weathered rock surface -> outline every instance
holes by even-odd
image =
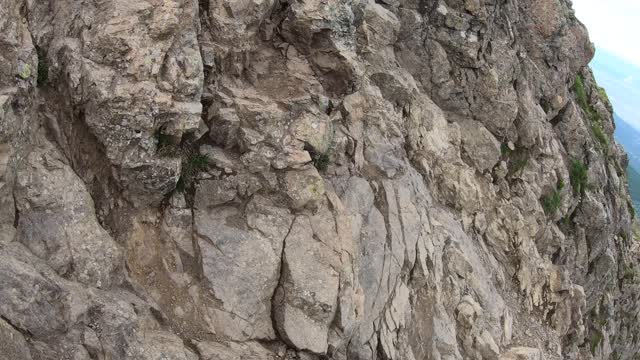
[[[322,237],[332,234],[314,234],[312,223],[308,217],[301,215],[294,220],[285,242],[284,251],[282,255],[282,276],[280,280],[280,286],[274,296],[274,319],[280,335],[293,346],[298,349],[311,351],[317,353],[326,353],[328,344],[327,340],[329,327],[336,313],[339,279],[339,275],[336,270],[339,266],[337,255],[331,245],[322,242]],[[323,231],[331,229],[319,228]],[[331,226],[331,223],[321,224]]]
[[[32,151],[17,168],[14,192],[16,210],[19,212],[16,240],[22,243],[34,254],[42,258],[60,275],[90,286],[101,288],[117,284],[122,276],[122,252],[112,238],[100,225],[95,217],[93,201],[81,181],[69,165],[65,164],[63,156],[44,140],[42,145]]]
[[[634,217],[627,188],[625,152],[613,140],[612,110],[586,66],[595,52],[583,25],[576,19],[569,1],[391,0],[203,0],[107,0],[98,2],[2,0],[0,10],[0,356],[18,360],[61,359],[225,360],[238,359],[359,359],[406,360],[431,359],[632,359],[640,352],[639,247],[631,231]]]

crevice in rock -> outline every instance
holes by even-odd
[[[207,360],[205,359],[204,359],[202,354],[199,350],[197,346],[194,342],[193,339],[187,339],[183,337],[181,337],[182,342],[184,347],[190,350],[197,356],[199,360]]]
[[[21,334],[23,335],[23,336],[26,340],[30,340],[33,336],[33,335],[30,331],[21,328],[15,324],[11,320],[6,317],[2,315],[0,315],[0,320],[2,320],[5,322],[15,330]]]
[[[550,122],[553,127],[557,126],[562,120],[564,117],[571,103],[572,102],[568,102],[558,113],[558,114],[551,119]]]
[[[16,197],[14,192],[12,191],[11,197],[12,196],[13,198],[14,214],[14,218],[13,227],[16,229],[18,229],[20,217],[20,212],[17,205]]]
[[[271,298],[271,314],[272,326],[276,335],[280,338],[284,340],[280,330],[279,324],[282,320],[277,319],[277,312],[276,308],[280,305],[280,300],[277,298],[284,295],[278,294],[279,291],[283,291],[282,288],[284,280],[286,276],[287,268],[285,257],[286,242],[294,226],[295,222],[295,217],[291,223],[290,227],[286,235],[283,240],[282,249],[280,256],[280,262],[279,275],[278,283]],[[291,343],[287,345],[292,346]]]

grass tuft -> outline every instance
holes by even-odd
[[[593,132],[596,138],[600,143],[606,151],[609,147],[609,141],[602,128],[600,124],[593,124],[592,127]]]
[[[595,355],[597,349],[603,339],[603,337],[602,333],[598,331],[594,331],[594,332],[590,340],[590,350],[593,355]]]
[[[313,164],[318,171],[322,172],[326,171],[330,162],[330,156],[326,151],[325,153],[315,154],[312,155]]]
[[[193,196],[195,179],[198,173],[206,170],[209,164],[207,156],[199,154],[194,150],[183,152],[181,175],[176,185],[176,190],[185,193],[188,204],[193,204]]]
[[[598,87],[599,94],[602,99],[608,104],[610,104],[610,100],[606,91],[603,87]]]
[[[586,190],[588,178],[588,170],[584,163],[577,159],[572,159],[570,166],[570,180],[573,190],[575,194],[582,194]]]
[[[512,152],[507,143],[502,143],[501,146],[501,153],[503,156],[507,156],[511,154],[511,152]]]
[[[325,172],[328,168],[331,161],[331,155],[335,149],[335,129],[332,123],[330,123],[331,129],[327,134],[328,137],[327,142],[326,151],[322,152],[317,151],[310,145],[305,148],[310,154],[314,167],[320,172]]]
[[[206,169],[206,168],[209,163],[208,157],[204,155],[198,154],[189,158],[188,163],[190,163],[192,167],[199,170],[203,170]]]
[[[609,148],[609,140],[603,130],[602,124],[602,120],[599,114],[591,105],[587,96],[583,78],[579,73],[575,79],[573,88],[578,104],[591,122],[592,131],[594,136],[602,146],[604,152],[607,153]],[[601,88],[597,88],[601,96],[603,96]],[[604,97],[608,100],[605,92]]]
[[[529,154],[527,149],[518,145],[514,150],[510,150],[506,144],[501,147],[502,154],[508,158],[509,170],[509,175],[511,176],[518,173],[524,169],[527,165],[529,160]]]
[[[562,196],[560,190],[556,189],[550,194],[546,196],[542,199],[542,205],[544,210],[547,215],[551,215],[556,213],[560,207],[562,203]]]
[[[578,103],[583,110],[588,114],[590,113],[590,107],[587,96],[583,78],[580,74],[577,74],[574,83],[574,90]]]

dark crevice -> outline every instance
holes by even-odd
[[[21,328],[15,324],[5,316],[4,315],[0,315],[0,320],[2,320],[5,322],[15,330],[21,334],[28,340],[29,339],[33,337],[33,335],[30,331]]]
[[[200,352],[197,346],[192,339],[186,339],[182,338],[181,341],[182,339],[183,346],[190,350],[195,354],[201,359],[203,358],[203,356]]]
[[[279,292],[283,284],[287,267],[285,263],[285,253],[286,243],[287,239],[291,233],[296,220],[296,218],[294,218],[291,223],[290,227],[286,235],[283,240],[282,245],[282,250],[280,255],[280,259],[279,276],[278,283],[275,288],[271,298],[271,314],[272,326],[277,336],[282,337],[278,328],[278,321],[275,309],[277,308]]]
[[[48,61],[47,54],[43,47],[36,46],[36,50],[38,62],[37,75],[37,87],[43,87],[48,84],[49,66]]]
[[[565,106],[565,107],[560,110],[557,115],[550,120],[550,122],[552,125],[554,127],[560,123],[564,117],[567,110],[569,108],[570,102],[568,102]]]
[[[380,334],[378,334],[378,338],[376,350],[376,354],[378,359],[383,360],[390,360],[386,355],[386,354],[382,346],[382,339],[380,338]]]
[[[17,205],[17,201],[15,196],[15,192],[12,191],[13,202],[14,210],[14,223],[13,225],[15,229],[18,229],[20,217],[20,212]]]
[[[156,307],[150,305],[149,310],[152,315],[158,322],[161,326],[168,326],[168,320],[166,316],[160,310],[155,308]],[[135,310],[135,305],[134,308]]]

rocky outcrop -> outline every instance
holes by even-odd
[[[631,359],[640,351],[638,247],[631,230],[634,215],[626,184],[626,154],[614,141],[611,108],[587,66],[595,50],[567,0],[514,1],[312,0],[105,1],[97,2],[5,0],[0,8],[0,273],[0,346],[11,359],[390,359]]]

